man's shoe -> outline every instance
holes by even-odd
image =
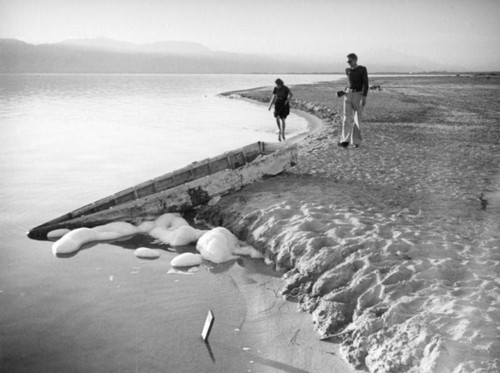
[[[349,142],[340,142],[336,145],[346,148],[347,148],[349,144]]]

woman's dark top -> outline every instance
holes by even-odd
[[[290,89],[286,86],[282,85],[284,86],[274,88],[273,93],[274,94],[276,95],[278,100],[287,100],[290,92]]]
[[[369,87],[368,76],[366,67],[360,65],[355,68],[346,68],[346,74],[348,79],[349,87],[350,88],[360,92],[363,92],[363,96],[367,96],[368,91]]]
[[[275,105],[274,116],[284,119],[288,116],[290,112],[290,108],[289,103],[284,104],[288,100],[288,96],[291,90],[286,86],[279,87],[274,87],[273,93],[276,97]]]

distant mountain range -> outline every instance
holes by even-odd
[[[0,73],[276,73],[322,73],[343,72],[345,68],[345,60],[335,63],[325,58],[297,56],[271,56],[214,51],[198,43],[170,41],[142,44],[137,44],[104,38],[92,39],[67,40],[59,43],[34,45],[15,39],[0,39]],[[365,58],[363,62],[369,67],[369,72],[415,72],[444,70],[457,71],[461,68],[438,65],[424,59],[391,52],[376,59]],[[391,65],[383,64],[383,58],[390,58]]]
[[[79,47],[88,49],[121,52],[144,53],[166,54],[189,55],[204,55],[212,53],[213,51],[199,43],[191,42],[169,41],[141,44],[137,44],[129,42],[118,41],[107,38],[98,38],[94,39],[73,39],[64,41],[57,44],[60,45]]]

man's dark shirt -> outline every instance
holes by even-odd
[[[363,91],[363,96],[367,97],[369,86],[367,69],[363,66],[359,65],[355,68],[347,68],[346,71],[347,79],[348,77],[349,88],[354,89],[358,91]]]

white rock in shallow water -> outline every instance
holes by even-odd
[[[184,253],[175,257],[171,260],[170,264],[175,267],[184,267],[200,265],[202,262],[202,257],[200,254],[188,253]]]
[[[125,222],[114,222],[94,227],[93,230],[100,233],[104,233],[105,235],[109,235],[109,237],[117,238],[138,233],[138,228],[133,225],[129,223]]]
[[[154,259],[160,257],[160,253],[156,250],[144,247],[140,247],[134,251],[134,255],[139,258]]]

